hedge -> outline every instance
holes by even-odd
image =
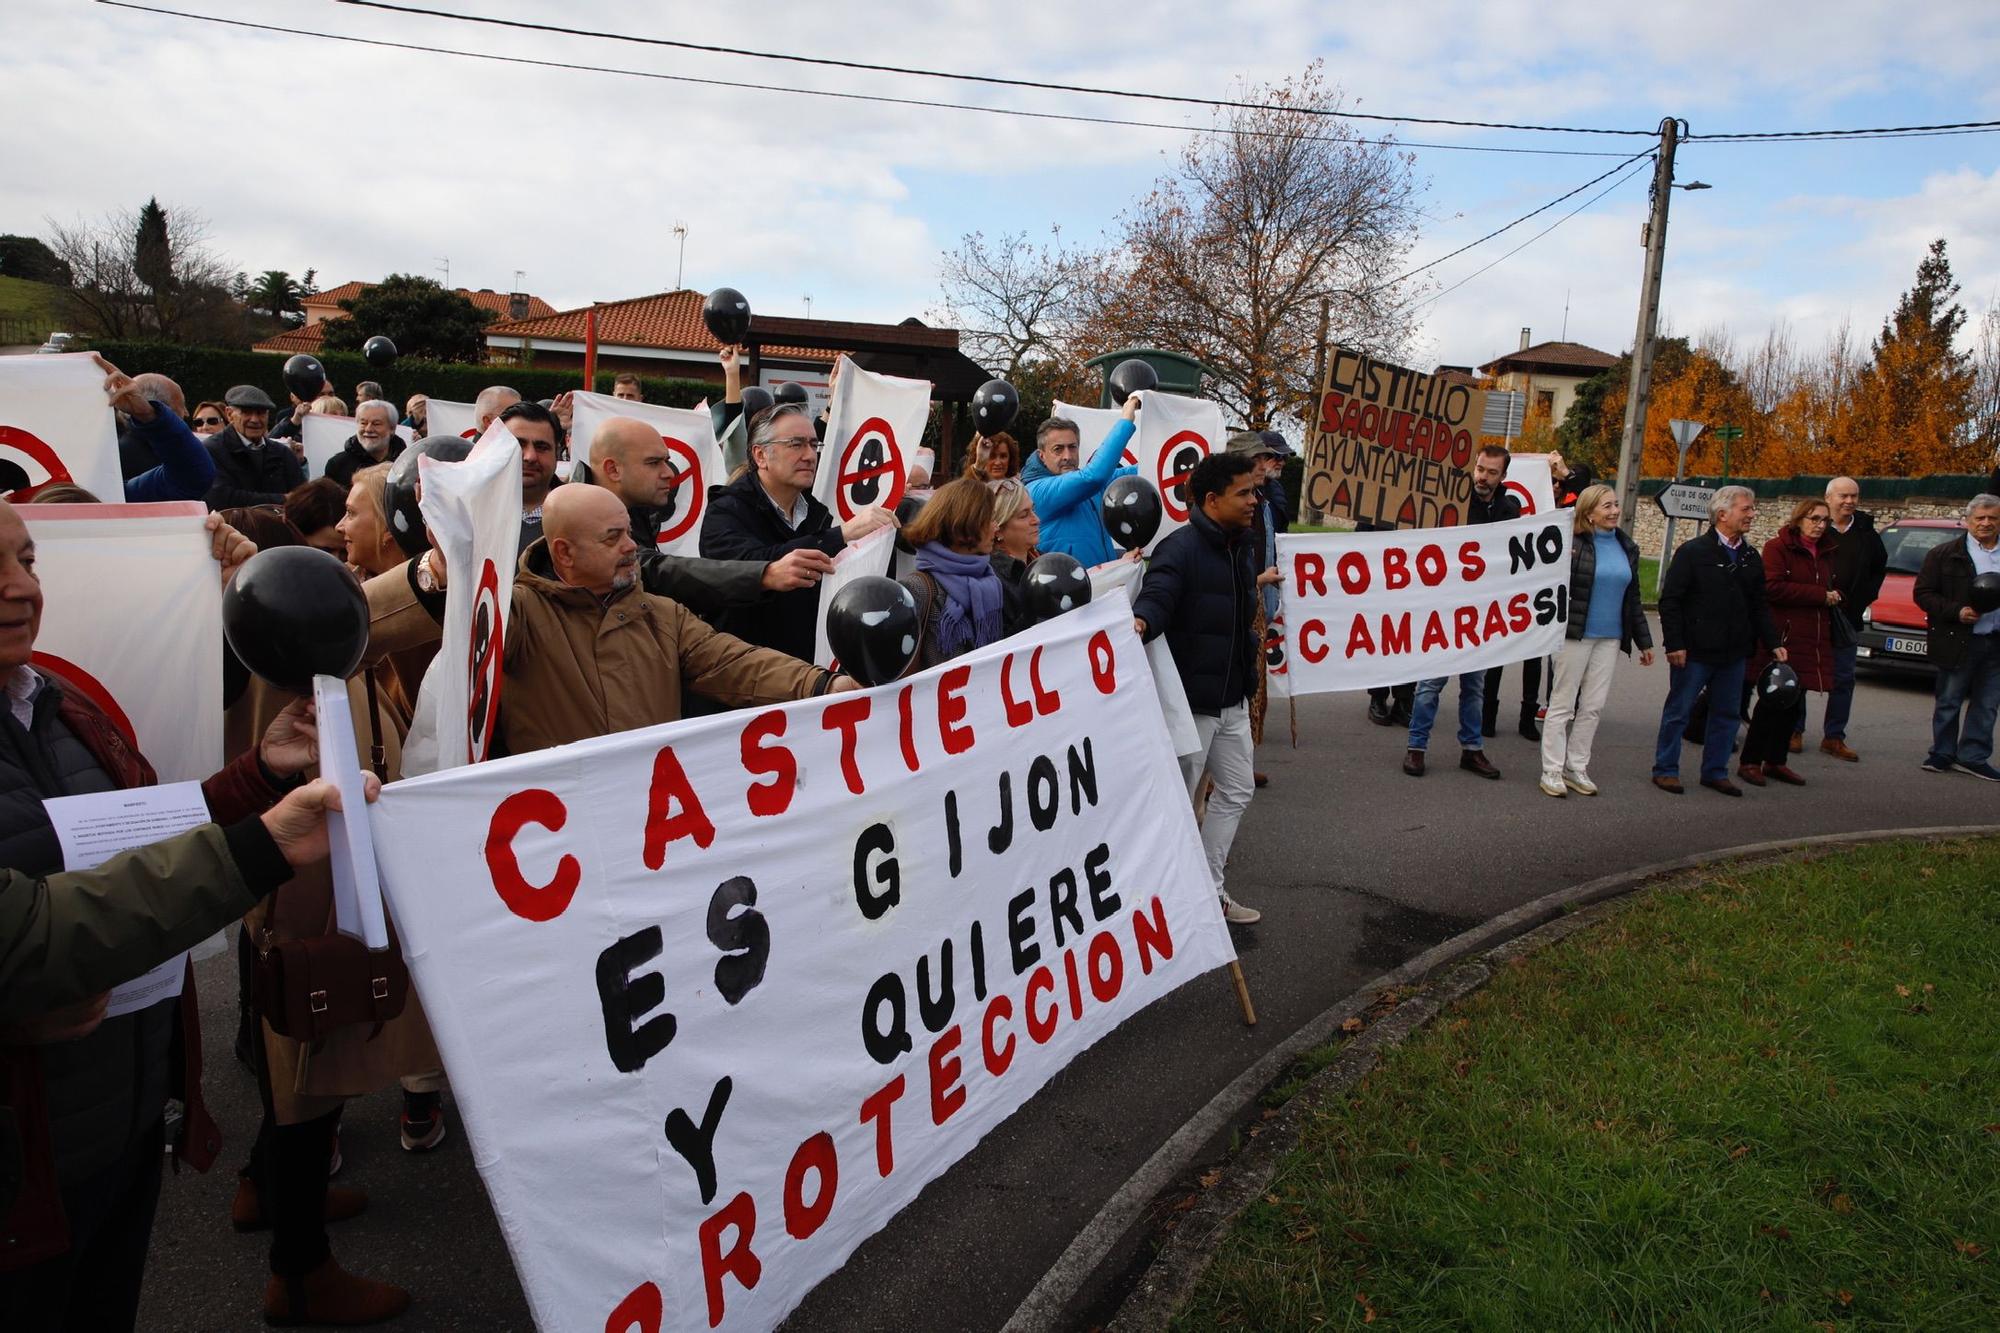
[[[450,401],[470,402],[486,387],[505,383],[531,399],[549,398],[580,387],[579,371],[429,362],[406,357],[385,368],[372,367],[360,354],[333,352],[318,354],[339,394],[352,408],[354,384],[366,379],[382,383],[386,397],[400,408],[410,394],[419,392]],[[91,347],[128,374],[163,373],[178,382],[190,406],[204,400],[220,400],[229,387],[247,383],[262,387],[280,406],[289,401],[282,374],[285,357],[271,354],[156,343],[94,341]],[[649,403],[691,408],[704,399],[719,398],[722,386],[715,381],[641,376],[642,393]],[[609,395],[616,375],[612,371],[597,374],[596,390]]]
[[[1857,477],[1863,501],[1899,501],[1919,497],[1930,499],[1969,499],[1987,489],[1988,477],[1981,475],[1957,474],[1933,474],[1915,478]],[[1748,487],[1761,499],[1823,494],[1832,476],[1799,474],[1787,477],[1731,477],[1725,483]],[[1651,497],[1673,482],[1665,479],[1648,478],[1640,480],[1640,494]],[[1711,477],[1696,479],[1702,484],[1725,484],[1723,480]]]

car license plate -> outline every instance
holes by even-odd
[[[1919,656],[1927,656],[1927,639],[1900,638],[1891,636],[1884,639],[1884,651]]]

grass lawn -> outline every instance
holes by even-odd
[[[1314,1330],[1377,1323],[1404,1329],[1993,1329],[2000,1326],[2000,888],[2000,842],[1893,844],[1658,890],[1607,921],[1517,964],[1420,1032],[1346,1096],[1316,1111],[1264,1197],[1243,1214],[1174,1327]]]
[[[23,319],[35,324],[45,332],[51,328],[55,313],[55,288],[48,285],[0,275],[0,318]]]
[[[1640,586],[1642,601],[1650,604],[1657,600],[1659,570],[1659,561],[1655,558],[1642,555],[1639,560]]]

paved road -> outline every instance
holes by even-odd
[[[1419,782],[1400,774],[1401,734],[1367,724],[1358,696],[1322,696],[1299,706],[1299,748],[1285,748],[1281,711],[1259,761],[1273,779],[1248,812],[1232,864],[1232,886],[1266,916],[1237,939],[1263,1023],[1243,1028],[1221,972],[1191,984],[1123,1026],[1065,1071],[810,1296],[787,1327],[800,1330],[997,1329],[1081,1227],[1155,1147],[1235,1075],[1304,1022],[1366,981],[1475,922],[1553,890],[1612,870],[1763,839],[1888,827],[2000,822],[2000,784],[1920,773],[1931,711],[1927,687],[1899,682],[1863,682],[1849,739],[1864,758],[1852,766],[1809,752],[1795,762],[1812,784],[1801,790],[1770,788],[1733,801],[1697,788],[1675,799],[1646,783],[1665,669],[1621,668],[1592,767],[1605,795],[1556,801],[1536,790],[1534,749],[1510,731],[1489,743],[1504,780],[1492,784],[1456,770],[1449,732],[1434,753],[1444,765]],[[528,1329],[531,1323],[462,1135],[426,1159],[399,1153],[392,1093],[350,1105],[345,1123],[346,1182],[371,1193],[370,1212],[333,1230],[335,1252],[351,1269],[409,1285],[419,1302],[401,1326],[417,1329]],[[212,1104],[230,1143],[211,1175],[167,1179],[140,1325],[149,1330],[255,1329],[263,1278],[261,1238],[235,1236],[226,1221],[234,1164],[256,1127],[254,1090],[226,1052],[233,1025],[233,974],[216,959],[202,976]],[[1519,697],[1511,669],[1503,688]]]

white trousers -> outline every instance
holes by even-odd
[[[1195,713],[1193,719],[1201,745],[1200,751],[1181,757],[1180,762],[1191,800],[1198,795],[1204,773],[1215,781],[1201,821],[1201,838],[1214,888],[1219,896],[1224,894],[1224,871],[1236,832],[1254,792],[1253,745],[1247,701],[1224,710],[1219,717]]]
[[[1590,638],[1566,641],[1556,659],[1551,696],[1544,723],[1541,763],[1544,781],[1560,782],[1565,771],[1576,776],[1587,776],[1593,742],[1619,657],[1618,638]]]

